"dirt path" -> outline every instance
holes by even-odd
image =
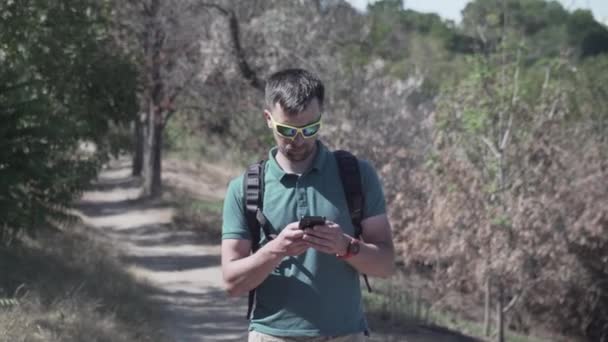
[[[233,299],[227,298],[221,288],[220,253],[218,245],[209,245],[191,231],[178,231],[169,229],[174,213],[174,209],[160,204],[138,200],[140,189],[136,180],[130,177],[130,170],[127,163],[122,162],[103,172],[94,186],[94,190],[86,192],[83,196],[79,207],[86,223],[98,229],[101,234],[115,243],[122,251],[125,263],[133,274],[146,280],[159,290],[153,296],[162,306],[165,318],[165,330],[172,341],[246,341],[247,322],[244,318],[246,310],[245,298]],[[209,196],[223,196],[210,188],[206,188]]]
[[[130,272],[152,284],[157,290],[152,297],[160,303],[164,317],[164,329],[172,341],[182,342],[247,341],[247,322],[244,318],[246,310],[246,298],[228,299],[221,287],[220,252],[218,243],[210,244],[194,233],[189,231],[170,229],[175,209],[161,202],[139,200],[140,190],[137,180],[130,177],[130,167],[127,161],[118,161],[102,172],[92,191],[84,193],[80,202],[79,209],[85,222],[95,228],[102,237],[111,241],[122,251],[124,261]],[[207,169],[201,174],[184,171],[184,165],[172,165],[167,162],[164,180],[195,194],[199,198],[222,200],[228,175],[220,169]],[[465,338],[452,336],[423,328],[412,328],[405,334],[401,328],[401,333],[375,332],[371,341],[407,341],[411,342],[444,341],[472,341]]]

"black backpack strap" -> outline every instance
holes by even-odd
[[[259,249],[260,245],[261,232],[263,229],[268,240],[272,239],[275,236],[268,233],[267,220],[263,213],[264,180],[265,160],[260,161],[260,162],[253,164],[248,167],[243,180],[243,188],[245,213],[247,224],[251,237],[251,253],[255,253]],[[250,319],[252,314],[255,301],[255,288],[249,292],[248,305],[248,309],[246,318]]]
[[[246,222],[251,235],[252,251],[253,253],[259,248],[260,232],[260,226],[257,217],[258,210],[263,208],[262,198],[264,190],[264,184],[263,180],[264,174],[264,167],[265,161],[261,161],[258,163],[253,164],[248,167],[243,180],[243,190]]]
[[[354,237],[358,239],[361,235],[362,231],[361,223],[363,215],[363,211],[365,200],[362,187],[362,183],[358,159],[348,151],[339,150],[333,152],[337,163],[351,218],[355,232],[355,236]],[[363,273],[363,276],[369,292],[372,292],[367,275]]]

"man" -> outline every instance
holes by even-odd
[[[277,236],[270,240],[263,232],[259,250],[251,254],[252,242],[245,215],[242,176],[230,181],[224,203],[222,235],[222,271],[227,292],[233,296],[241,296],[256,288],[255,306],[249,329],[249,341],[364,341],[368,327],[363,312],[359,274],[388,278],[394,271],[394,252],[390,226],[386,213],[383,191],[376,172],[366,161],[358,160],[365,203],[363,209],[361,240],[353,239],[354,230],[335,157],[317,138],[323,114],[324,86],[320,80],[307,71],[299,69],[288,69],[273,74],[266,83],[264,117],[275,138],[276,146],[269,152],[268,161],[265,165],[263,211],[268,221],[268,228]],[[305,230],[299,229],[299,219],[307,215],[325,216],[327,223]]]

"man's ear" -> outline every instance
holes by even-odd
[[[267,126],[270,128],[272,128],[271,114],[270,113],[268,110],[264,110],[264,111],[263,115],[267,122]]]

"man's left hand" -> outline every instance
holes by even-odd
[[[317,225],[310,229],[306,229],[303,238],[303,240],[309,243],[311,247],[324,253],[338,255],[342,255],[346,254],[350,238],[346,236],[339,225],[328,220],[325,225]]]

